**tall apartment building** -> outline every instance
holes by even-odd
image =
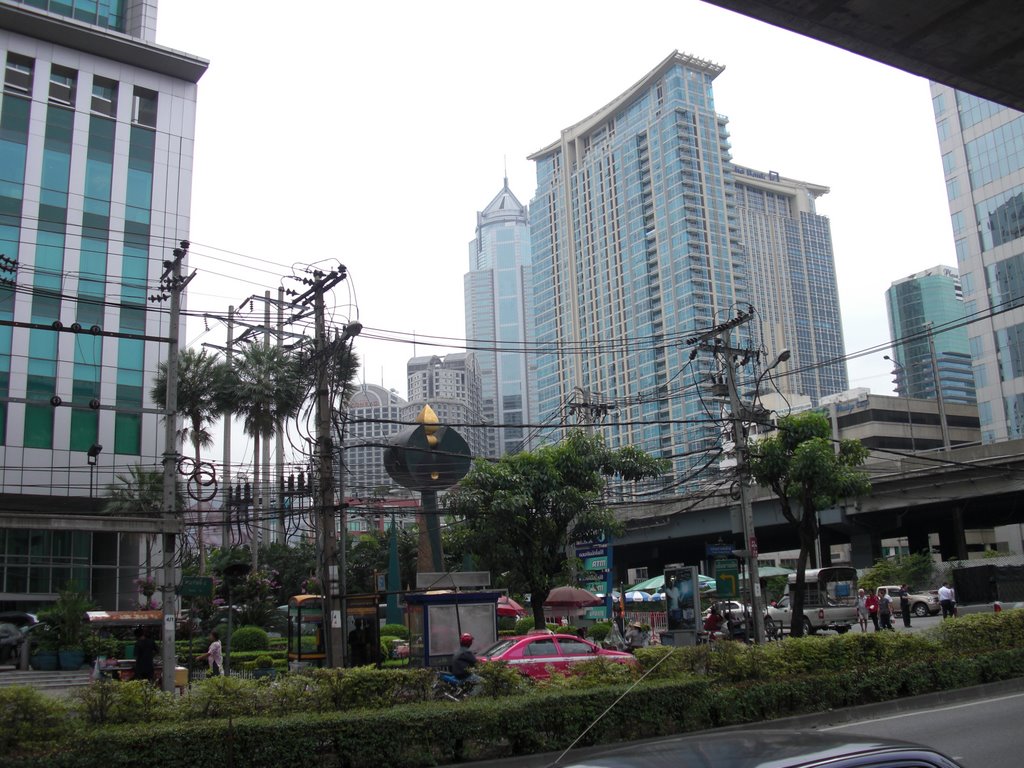
[[[5,65],[0,117],[0,411],[0,504],[5,511],[44,518],[90,511],[100,506],[100,490],[134,466],[160,471],[165,432],[147,396],[171,330],[167,306],[150,302],[174,248],[189,236],[192,154],[197,86],[208,62],[155,44],[156,0],[108,0],[104,2],[0,1],[0,55]],[[54,599],[56,592],[72,580],[104,608],[138,607],[131,580],[139,575],[139,548],[133,535],[68,526],[0,528],[0,606],[33,606]]]
[[[652,454],[673,458],[677,483],[692,479],[688,471],[709,460],[693,452],[719,445],[718,414],[703,390],[714,370],[710,354],[689,360],[691,349],[685,340],[731,317],[752,299],[749,273],[741,256],[735,210],[730,207],[734,193],[726,119],[715,111],[712,85],[722,66],[676,52],[610,103],[561,133],[560,139],[530,156],[536,163],[538,187],[530,208],[537,326],[539,422],[559,424],[559,418],[585,404],[591,414],[605,414],[600,428],[611,448],[633,445]]]
[[[413,422],[425,405],[430,405],[441,424],[453,426],[467,442],[473,458],[484,456],[488,445],[487,428],[483,426],[482,403],[482,384],[480,370],[474,353],[451,353],[444,357],[436,356],[423,356],[410,359],[407,364],[408,404],[402,414],[403,422]]]
[[[964,300],[958,271],[952,267],[939,265],[894,282],[886,292],[886,302],[890,333],[893,343],[897,392],[902,397],[936,399],[939,386],[945,403],[976,404],[976,396],[967,329],[964,319]]]
[[[847,390],[848,384],[844,340],[829,219],[816,213],[815,200],[830,190],[826,187],[786,178],[773,171],[763,172],[733,164],[733,176],[735,191],[734,206],[744,252],[748,261],[754,306],[757,314],[752,332],[772,357],[788,347],[791,358],[780,365],[775,379],[786,396],[807,396],[816,404],[822,397]]]
[[[409,403],[395,392],[373,384],[362,384],[349,400],[346,408],[345,425],[343,481],[345,495],[363,498],[385,495],[397,486],[384,468],[383,453],[388,440],[403,429],[402,419]]]
[[[964,308],[983,443],[1024,437],[1024,114],[937,83],[930,84],[950,208],[959,272],[964,294]]]
[[[529,347],[533,337],[533,286],[528,211],[511,192],[506,178],[502,189],[477,216],[476,237],[469,243],[469,271],[464,277],[466,337],[474,347],[482,382],[482,412],[485,422],[501,426],[486,431],[488,441],[485,455],[492,457],[531,448],[529,429],[517,425],[531,424],[535,402],[536,358]]]

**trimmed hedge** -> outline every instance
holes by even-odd
[[[160,693],[117,683],[95,684],[59,718],[43,715],[45,738],[30,722],[10,720],[26,694],[15,689],[0,690],[0,733],[19,765],[96,768],[136,765],[139,754],[161,754],[161,764],[171,767],[218,763],[259,765],[282,762],[311,750],[324,762],[356,768],[386,764],[393,768],[435,765],[460,760],[492,759],[566,748],[579,733],[587,732],[580,744],[608,743],[753,722],[876,702],[1024,676],[1024,610],[948,621],[932,636],[856,632],[835,638],[810,637],[750,647],[735,642],[688,648],[647,648],[637,652],[645,678],[634,688],[630,668],[597,663],[571,679],[531,685],[505,664],[484,665],[485,695],[464,702],[426,702],[434,676],[431,670],[318,670],[255,682],[215,677],[197,685],[187,698],[165,700]],[[882,663],[887,674],[871,675]],[[129,723],[146,720],[144,729]],[[586,729],[600,717],[599,727]]]
[[[286,762],[297,754],[332,755],[343,764],[355,768],[388,765],[397,768],[437,765],[458,760],[490,759],[564,749],[619,698],[618,713],[600,719],[600,726],[589,730],[579,745],[616,742],[746,723],[887,700],[894,697],[967,686],[1024,675],[1024,649],[1003,650],[963,660],[960,664],[938,666],[917,660],[887,673],[882,683],[855,670],[777,681],[755,681],[733,686],[711,686],[706,679],[658,682],[625,692],[622,686],[534,693],[502,699],[475,699],[454,704],[436,703],[372,710],[212,720],[208,718],[151,724],[146,727],[113,726],[76,732],[73,750],[57,745],[24,749],[18,759],[20,766],[65,768],[128,768],[137,764],[139,754],[159,754],[166,768],[191,768],[197,764],[265,765]]]

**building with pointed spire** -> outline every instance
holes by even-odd
[[[469,272],[464,276],[466,337],[475,351],[482,384],[482,414],[485,422],[496,426],[486,432],[486,455],[494,458],[531,447],[531,434],[526,425],[531,424],[536,395],[536,358],[531,349],[533,337],[533,283],[528,209],[511,192],[506,176],[502,189],[477,216],[476,237],[469,243]]]

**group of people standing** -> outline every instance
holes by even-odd
[[[875,631],[884,630],[895,631],[892,621],[894,610],[894,600],[899,599],[899,608],[905,628],[911,628],[911,612],[908,585],[902,584],[894,597],[886,588],[872,589],[858,589],[857,608],[858,621],[862,632],[866,632],[869,619],[872,623]]]

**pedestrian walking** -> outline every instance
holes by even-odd
[[[868,611],[866,603],[866,595],[865,590],[862,588],[858,590],[857,603],[857,610],[858,622],[862,632],[867,632],[868,615]]]
[[[222,666],[223,662],[222,655],[222,647],[219,635],[216,631],[212,631],[209,636],[210,644],[206,653],[199,656],[199,660],[207,659],[208,663],[210,676],[218,676],[222,674]]]
[[[879,607],[879,599],[874,589],[869,589],[865,601],[868,612],[868,615],[874,626],[874,631],[879,631],[879,617],[878,613]]]
[[[885,588],[878,589],[878,610],[877,614],[880,629],[891,631],[895,631],[891,621],[892,617],[892,596],[888,594]]]
[[[909,590],[908,585],[904,583],[900,587],[898,594],[902,619],[905,628],[911,628],[911,616]]]
[[[944,581],[938,591],[938,595],[942,611],[942,615],[943,619],[955,617],[955,611],[954,592],[947,582]]]

